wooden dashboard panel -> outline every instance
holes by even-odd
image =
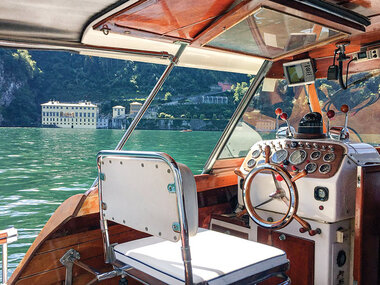
[[[289,172],[293,175],[304,169],[315,168],[315,171],[308,171],[308,177],[315,178],[329,178],[335,175],[335,174],[339,169],[346,150],[342,144],[328,140],[324,141],[320,140],[304,140],[291,139],[287,140],[278,140],[266,141],[255,144],[251,149],[244,161],[242,165],[243,170],[247,173],[255,167],[265,163],[265,157],[263,151],[264,147],[268,144],[271,148],[271,157],[270,162],[275,164],[274,154],[280,150],[286,151],[286,157],[284,161],[276,164],[281,165]],[[293,157],[297,156],[297,154],[291,155],[295,152],[302,153],[306,157],[303,159],[298,159],[300,163],[294,161]],[[321,168],[322,164],[326,170],[326,168],[330,168],[330,170],[324,173]],[[258,151],[260,151],[260,155],[256,158]],[[309,164],[313,164],[315,165],[306,167]],[[329,162],[327,158],[331,159]]]

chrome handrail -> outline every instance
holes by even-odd
[[[2,244],[2,281],[1,285],[3,285],[7,284],[8,277],[7,273],[8,269],[8,244],[17,241],[18,237],[18,230],[13,227],[8,229],[0,231],[0,244]]]

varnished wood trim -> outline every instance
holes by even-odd
[[[81,194],[77,194],[69,198],[61,204],[48,221],[43,228],[30,247],[22,260],[19,264],[14,272],[10,278],[7,284],[14,284],[24,270],[32,259],[35,253],[47,238],[58,228],[68,220],[72,217],[76,215],[86,195]]]
[[[380,206],[380,166],[373,165],[360,167],[358,171],[360,182],[360,184],[356,192],[355,217],[354,261],[353,273],[354,280],[358,281],[358,285],[371,284],[379,284],[380,280],[380,229],[378,226],[380,218],[379,208]]]
[[[212,24],[195,38],[191,45],[201,47],[199,46],[203,46],[210,41],[225,31],[229,29],[243,20],[248,16],[254,12],[263,0],[260,1],[256,0],[251,1],[249,0],[245,0],[237,5],[227,13],[221,17]]]
[[[237,184],[237,176],[233,173],[232,169],[231,172],[226,173],[223,175],[218,175],[220,176],[206,174],[200,175],[195,176],[195,178],[197,186],[197,192],[201,192],[213,189],[219,188],[226,187]]]
[[[99,211],[99,205],[98,192],[98,188],[96,187],[90,192],[88,194],[86,198],[81,206],[80,210],[78,212],[77,216],[82,216],[100,212]]]
[[[7,243],[7,239],[8,235],[7,233],[4,233],[0,234],[0,244],[4,244]]]
[[[231,169],[235,169],[236,167],[240,167],[244,160],[244,158],[233,158],[229,159],[222,159],[216,160],[213,166],[213,170],[220,169],[224,169],[228,168]]]
[[[133,10],[131,11],[134,12],[133,9],[142,9],[139,7],[149,0],[141,0],[111,15],[105,18],[99,22],[94,25],[93,24],[93,29],[95,29],[99,27],[107,22],[112,19],[124,13],[129,10]]]
[[[345,34],[341,35],[339,35],[310,45],[281,55],[281,56],[276,57],[272,60],[276,60],[276,61],[284,59],[290,57],[298,55],[298,54],[308,52],[317,48],[325,46],[329,44],[336,43],[345,39],[349,39],[349,35]]]
[[[248,233],[242,232],[232,229],[215,224],[213,224],[211,230],[213,230],[221,233],[230,234],[230,235],[245,239],[248,239]]]
[[[229,213],[232,211],[230,203],[222,203],[224,204],[219,204],[207,207],[200,208],[199,210],[198,217],[198,221],[199,227],[209,229],[212,214],[220,214]]]
[[[46,251],[41,253],[37,253],[29,265],[25,268],[20,276],[20,279],[39,274],[62,267],[63,266],[60,262],[60,258],[70,249],[74,249],[80,253],[81,259],[83,261],[97,256],[101,256],[101,261],[104,262],[103,255],[103,244],[102,240],[101,235],[96,239],[81,243],[77,243],[51,251]],[[128,241],[133,240],[139,238],[146,237],[147,235],[127,227],[124,227],[124,231],[110,233],[110,239],[111,243],[119,243]]]
[[[247,220],[245,220],[240,217],[235,217],[237,216],[231,217],[227,216],[218,214],[212,214],[212,219],[219,220],[227,223],[232,224],[243,227],[248,228],[249,228],[249,224],[245,221],[249,221]]]

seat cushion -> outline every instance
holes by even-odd
[[[285,253],[281,250],[270,246],[209,230],[200,229],[197,235],[190,238],[190,248],[191,252],[194,284],[206,281],[210,284],[226,284],[238,281],[248,277],[275,267],[288,263]],[[176,243],[168,241],[155,237],[150,237],[121,244],[115,246],[115,252],[117,260],[130,265],[168,284],[182,284],[185,282],[184,275],[184,267],[181,255],[181,242]]]

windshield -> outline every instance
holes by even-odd
[[[331,122],[332,126],[344,126],[344,115],[340,110],[341,104],[346,104],[350,107],[348,125],[350,132],[350,141],[357,142],[364,142],[375,146],[380,144],[379,122],[380,118],[380,102],[379,98],[380,92],[380,69],[369,72],[360,73],[349,76],[348,83],[348,88],[345,90],[340,88],[338,82],[333,81],[329,81],[325,79],[317,80],[316,85],[319,99],[322,105],[322,112],[325,119],[326,113],[329,109],[335,110],[336,115]]]
[[[261,140],[274,139],[276,131],[276,120],[275,109],[280,108],[288,114],[290,124],[297,133],[299,120],[310,110],[307,90],[306,86],[288,87],[286,81],[282,79],[265,78],[255,93],[228,141],[218,159],[244,157],[253,144]],[[379,98],[380,88],[380,69],[370,72],[354,74],[348,77],[349,87],[345,90],[341,89],[338,82],[321,79],[316,80],[315,84],[322,109],[322,115],[326,123],[326,112],[331,109],[335,111],[336,115],[331,121],[331,126],[344,126],[344,115],[340,110],[341,104],[347,104],[350,108],[348,124],[350,131],[350,142],[363,142],[375,145],[380,145],[379,123],[380,119],[380,102]],[[245,91],[237,85],[234,89],[236,97]],[[284,121],[279,121],[280,127],[285,126]]]

